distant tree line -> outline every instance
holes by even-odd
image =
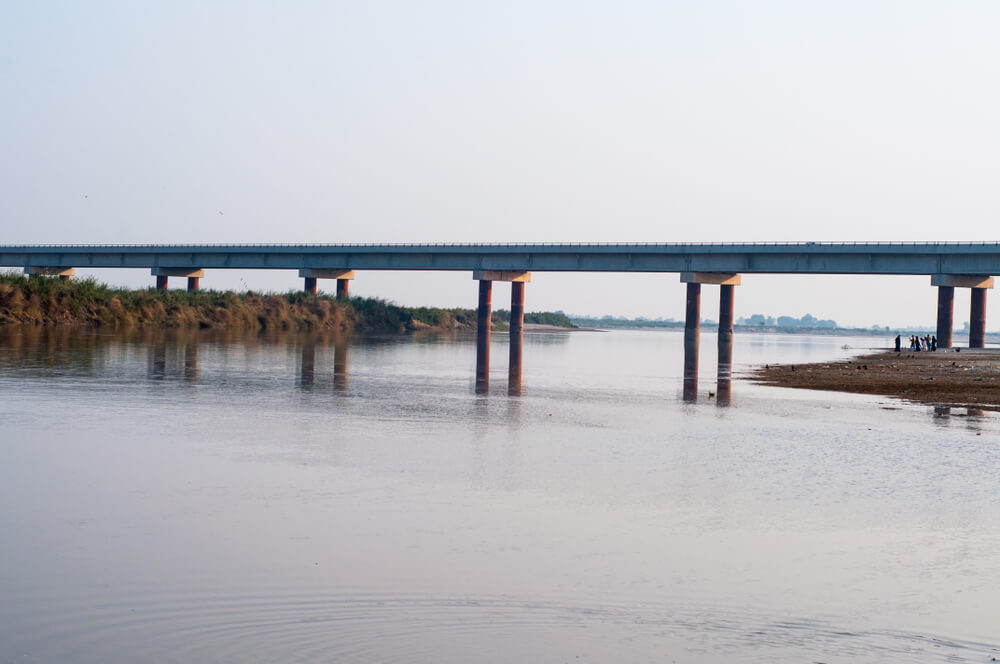
[[[563,311],[557,311],[555,312],[526,312],[524,315],[524,323],[529,324],[545,325],[568,328],[573,328],[577,327]],[[509,324],[510,318],[510,311],[502,309],[493,313],[494,318]]]
[[[763,327],[808,328],[828,328],[832,329],[838,327],[837,323],[833,320],[823,319],[819,319],[808,313],[800,318],[788,316],[779,316],[776,318],[759,314],[754,314],[748,317],[741,317],[735,322],[740,325]]]

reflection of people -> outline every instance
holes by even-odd
[[[901,350],[901,335],[897,334],[894,341],[895,345],[895,352],[900,352]]]

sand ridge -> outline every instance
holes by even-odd
[[[847,360],[802,364],[771,364],[751,370],[745,377],[758,384],[797,388],[884,395],[924,403],[971,406],[1000,411],[1000,349],[954,349],[931,352],[888,351],[864,355]]]

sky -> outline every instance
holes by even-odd
[[[668,1],[340,2],[37,1],[0,3],[0,243],[496,242],[1000,241],[1000,2],[983,1]],[[932,325],[936,314],[936,291],[925,277],[790,276],[745,275],[735,297],[736,316],[813,314],[846,325]],[[525,308],[585,314],[683,318],[684,289],[677,275],[534,273]],[[351,294],[382,297],[407,305],[475,307],[478,290],[469,273],[358,272]],[[284,291],[302,286],[295,272],[234,272],[208,271],[202,287]],[[92,271],[111,284],[149,286],[149,271]],[[717,318],[718,289],[705,287],[702,314]],[[1000,330],[1000,302],[990,292],[986,328]],[[968,319],[968,290],[956,291],[956,325]],[[494,307],[506,307],[509,285],[495,284]]]

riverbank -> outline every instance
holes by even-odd
[[[837,391],[888,396],[937,405],[973,406],[991,410],[1000,410],[1000,349],[962,349],[932,352],[882,352],[860,356],[850,360],[796,365],[767,365],[753,369],[747,377],[758,384],[805,389]]]
[[[64,281],[51,277],[27,276],[16,273],[0,273],[0,325],[75,326],[121,329],[152,327],[177,328],[228,328],[254,330],[324,330],[371,333],[396,333],[424,330],[474,330],[477,326],[477,310],[458,308],[403,307],[381,299],[360,297],[342,298],[295,291],[281,294],[252,292],[160,290],[152,289],[134,290],[110,287],[91,278]],[[525,323],[563,324],[567,330],[573,328],[565,315],[544,313],[525,313]],[[491,325],[501,331],[509,328],[509,311],[499,310],[492,313]]]

